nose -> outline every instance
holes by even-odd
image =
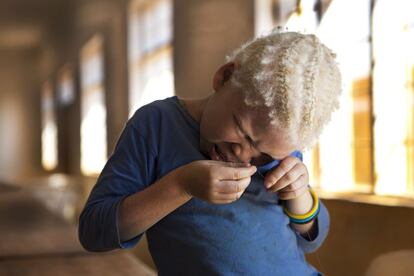
[[[257,153],[255,149],[250,146],[251,145],[246,144],[232,143],[231,147],[234,155],[240,162],[251,162],[252,158],[257,157]]]

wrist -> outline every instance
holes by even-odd
[[[186,198],[188,200],[192,198],[193,197],[189,191],[188,190],[186,184],[185,177],[183,174],[184,172],[182,168],[179,168],[175,170],[170,174],[171,180],[171,182],[177,191],[180,197]]]
[[[288,211],[293,213],[296,214],[304,214],[308,212],[312,209],[313,204],[314,204],[312,196],[308,187],[305,192],[301,195],[295,198],[287,200],[284,203],[285,207]]]
[[[298,208],[292,212],[293,207],[289,210],[287,205],[283,208],[285,213],[289,218],[292,223],[299,224],[306,224],[312,221],[318,216],[320,209],[320,203],[318,197],[314,191],[308,188],[308,192],[306,194],[310,195],[311,199],[305,199],[306,201],[301,202],[302,205],[293,206]],[[302,211],[300,210],[309,210],[305,212],[300,212]],[[310,206],[312,207],[307,207]]]

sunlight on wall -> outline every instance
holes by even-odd
[[[259,36],[269,31],[269,27],[270,28],[273,26],[274,22],[273,24],[272,8],[273,0],[255,0],[254,4],[255,6],[255,36]]]
[[[54,102],[53,91],[52,85],[48,82],[43,85],[42,91],[42,132],[41,136],[42,154],[42,166],[47,170],[52,170],[56,168],[58,163],[57,138],[57,130],[54,107],[55,108]]]
[[[318,0],[309,0],[305,1],[301,1],[298,11],[294,12],[289,18],[285,26],[286,30],[290,31],[294,31],[304,33],[315,33],[318,23],[317,14],[314,8],[315,4]]]
[[[303,33],[316,33],[323,43],[329,47],[338,55],[337,60],[343,75],[343,93],[340,100],[340,109],[333,114],[331,122],[324,130],[318,144],[317,148],[309,152],[304,152],[305,162],[308,166],[312,183],[319,186],[328,191],[338,191],[349,190],[354,189],[352,167],[352,92],[352,81],[355,77],[356,71],[351,67],[358,66],[358,60],[364,60],[359,57],[353,56],[348,54],[349,44],[354,43],[355,37],[346,36],[349,32],[342,33],[338,30],[344,22],[348,21],[346,16],[352,7],[352,1],[333,1],[328,9],[319,25],[318,24],[317,12],[314,8],[317,1],[314,0],[310,1],[302,1],[300,6],[297,11],[290,16],[285,25],[285,30],[292,31],[297,31]],[[368,26],[368,22],[363,22],[368,16],[362,12],[367,11],[363,8],[359,15],[353,16],[353,26],[346,25],[348,28],[362,29],[356,25],[364,26]],[[356,30],[353,35],[358,31]]]
[[[288,16],[283,29],[289,31],[298,31],[302,33],[315,33],[320,39],[325,44],[337,54],[337,61],[343,76],[343,91],[340,101],[340,108],[332,116],[332,120],[324,130],[316,147],[312,151],[304,153],[304,158],[309,170],[312,184],[317,185],[328,191],[343,191],[354,190],[371,191],[371,177],[369,172],[363,173],[356,165],[370,166],[370,142],[369,131],[361,131],[366,127],[370,128],[369,122],[370,114],[369,82],[371,58],[369,40],[369,15],[370,0],[333,0],[318,23],[318,14],[320,7],[317,0],[311,1],[301,1],[299,7]],[[362,133],[365,137],[356,137]],[[351,13],[353,20],[348,20]],[[361,125],[361,117],[364,124]]]
[[[254,6],[263,9],[254,13],[265,15],[265,20],[256,20],[257,30],[271,29],[277,21],[279,25],[286,26],[285,30],[306,33],[315,32],[322,42],[335,52],[343,77],[343,90],[340,109],[334,113],[330,124],[325,128],[318,144],[313,151],[304,153],[304,159],[309,169],[312,183],[318,183],[326,191],[347,191],[372,192],[384,195],[399,195],[410,196],[414,195],[414,53],[414,18],[412,14],[414,7],[414,1],[396,0],[333,0],[328,4],[323,1],[302,1],[293,13],[289,7],[290,2],[266,0]],[[319,22],[317,14],[321,4],[326,8]],[[279,19],[270,18],[278,15]],[[374,11],[370,10],[374,3]]]
[[[320,139],[321,187],[329,191],[344,191],[357,189],[353,167],[353,158],[352,154],[356,145],[352,135],[355,128],[353,124],[353,116],[357,113],[367,113],[369,105],[366,98],[356,101],[353,92],[353,83],[357,80],[368,79],[370,74],[370,51],[368,42],[369,32],[369,0],[334,0],[323,16],[317,30],[317,34],[321,41],[334,51],[337,55],[337,61],[342,74],[343,87],[339,110],[334,113],[331,121],[324,131]],[[359,186],[369,192],[369,187]],[[348,20],[351,13],[353,20]]]
[[[103,41],[102,36],[96,35],[82,48],[81,55],[81,170],[84,175],[96,175],[100,173],[106,163],[107,157],[106,113],[104,91],[103,83],[104,79]]]
[[[88,175],[98,174],[102,169],[106,161],[107,156],[106,145],[106,133],[105,120],[106,113],[102,103],[103,99],[96,93],[94,98],[90,97],[87,110],[81,125],[82,149],[82,169],[85,174]],[[102,139],[103,136],[105,139]]]
[[[130,74],[129,113],[130,117],[140,107],[153,101],[170,97],[174,95],[173,63],[172,54],[172,1],[168,0],[160,0],[149,2],[137,1],[131,1],[130,7],[129,24],[129,52]]]
[[[68,105],[72,104],[75,98],[75,90],[74,83],[73,74],[71,66],[67,65],[66,65],[60,70],[58,78],[58,101],[61,106],[68,106]]]
[[[414,22],[412,14],[414,7],[414,1],[383,1],[376,2],[373,19],[374,26],[373,31],[374,57],[376,61],[374,72],[374,107],[376,120],[375,125],[375,156],[377,180],[375,192],[379,194],[385,194],[402,195],[407,193],[408,176],[414,168],[409,167],[411,157],[407,147],[410,142],[407,131],[409,124],[413,122],[411,117],[413,104],[412,100],[413,86],[410,82],[414,60],[414,36],[413,32]]]

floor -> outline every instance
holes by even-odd
[[[16,186],[0,184],[0,275],[8,276],[21,275],[40,275],[44,276],[53,275],[157,275],[154,271],[129,252],[122,251],[94,254],[86,252],[78,242],[76,225],[65,219],[63,215],[67,201],[71,200],[70,193],[56,193],[56,187],[47,189],[48,184]],[[57,204],[64,208],[56,211],[51,209],[53,204]],[[47,197],[51,198],[49,202],[42,199]],[[59,195],[58,199],[52,198]]]

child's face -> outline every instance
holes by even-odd
[[[295,146],[289,143],[289,141],[283,137],[283,131],[274,127],[270,127],[267,119],[267,112],[263,110],[254,110],[246,106],[243,100],[243,96],[240,90],[231,86],[227,81],[223,86],[216,88],[216,92],[211,97],[203,110],[200,125],[200,142],[202,151],[214,160],[218,160],[232,162],[249,162],[253,165],[259,166],[267,163],[275,159],[283,159],[295,150]],[[217,159],[216,151],[220,159]]]

